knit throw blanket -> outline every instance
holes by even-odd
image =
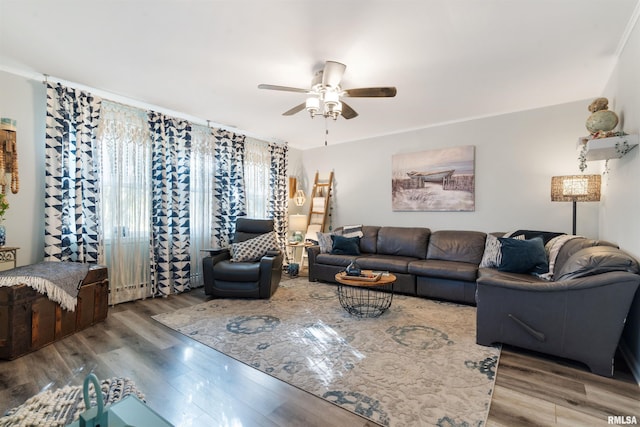
[[[29,399],[23,404],[6,412],[0,419],[0,427],[39,427],[43,426],[56,427],[63,427],[79,419],[80,414],[87,409],[83,396],[83,385],[74,386],[68,385],[56,390],[45,390]],[[144,402],[144,394],[138,389],[133,381],[127,378],[119,378],[115,377],[101,381],[101,393],[105,406],[119,401],[129,395],[134,395]],[[92,408],[97,405],[97,396],[96,391],[91,384],[89,395]]]
[[[47,296],[51,300],[59,304],[64,309],[68,311],[74,311],[77,304],[77,298],[79,287],[89,270],[90,264],[70,262],[43,262],[19,267],[13,269],[0,272],[0,286],[12,286],[20,284],[24,284]]]

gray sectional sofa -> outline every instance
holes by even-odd
[[[349,255],[321,253],[319,245],[307,248],[309,264],[309,280],[335,283],[335,275],[355,260],[362,269],[388,271],[398,277],[393,290],[403,294],[450,300],[470,304],[475,304],[476,281],[480,262],[484,252],[486,233],[472,231],[432,231],[428,228],[414,227],[395,227],[363,226],[359,246],[360,255]]]
[[[504,343],[585,363],[593,373],[609,377],[613,375],[615,352],[622,334],[626,318],[640,281],[639,268],[637,261],[611,243],[583,238],[575,238],[563,243],[555,258],[551,280],[544,280],[533,275],[502,272],[492,268],[480,268],[477,283],[477,343],[484,345]]]
[[[612,243],[572,236],[550,240],[560,233],[538,233],[545,243],[551,241],[546,248],[550,271],[545,278],[530,274],[501,271],[502,265],[495,264],[490,268],[479,265],[487,264],[488,242],[503,234],[471,231],[432,231],[428,228],[363,226],[357,255],[322,253],[319,246],[308,247],[309,280],[335,283],[335,274],[343,270],[354,260],[364,269],[390,271],[398,278],[393,291],[404,294],[477,305],[477,343],[483,345],[508,344],[585,363],[595,373],[610,377],[613,372],[613,359],[630,306],[640,282],[640,269],[636,260]],[[537,232],[529,232],[521,235],[529,240]]]

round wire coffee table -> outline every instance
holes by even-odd
[[[359,317],[378,317],[390,307],[393,297],[393,286],[396,279],[395,275],[388,273],[383,274],[375,281],[355,276],[348,276],[345,272],[341,272],[335,275],[335,279],[338,283],[338,295],[341,306],[350,314]]]

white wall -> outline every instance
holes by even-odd
[[[312,149],[303,151],[303,167],[310,183],[315,172],[326,173],[333,169],[335,173],[333,225],[356,224],[412,226],[425,226],[435,230],[450,229],[475,230],[488,232],[530,229],[571,232],[572,220],[572,203],[550,202],[550,183],[552,175],[579,174],[576,145],[578,137],[587,134],[584,124],[589,114],[587,109],[591,99],[568,104],[429,128],[349,143]],[[393,212],[391,201],[391,155],[473,144],[476,148],[476,184],[474,212]],[[598,237],[598,203],[583,203],[578,205],[578,234],[593,237]]]
[[[44,141],[46,106],[46,90],[43,83],[0,71],[0,116],[17,120],[17,136],[20,188],[18,194],[12,194],[7,189],[7,196],[10,207],[6,214],[4,223],[7,229],[7,246],[21,247],[17,254],[19,266],[42,261],[44,252]]]
[[[610,171],[603,182],[607,189],[606,197],[603,201],[600,216],[601,238],[615,242],[640,260],[640,223],[637,215],[640,209],[640,148],[635,148],[623,158],[609,161]],[[640,87],[637,80],[640,75],[640,27],[636,25],[621,55],[603,95],[609,98],[610,109],[618,113],[621,120],[620,128],[629,134],[640,134]],[[636,377],[640,383],[640,292],[636,292],[623,338],[622,348],[626,358],[631,362]]]

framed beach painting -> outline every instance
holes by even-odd
[[[456,147],[392,155],[392,211],[475,211],[475,146],[460,146]]]

